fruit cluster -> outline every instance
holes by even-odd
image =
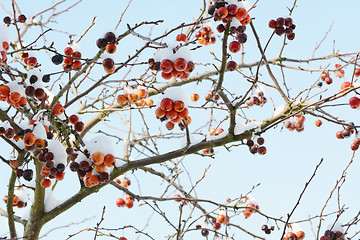
[[[18,108],[22,108],[26,106],[27,102],[26,96],[25,95],[25,91],[23,85],[20,84],[21,80],[22,79],[18,78],[14,81],[12,81],[6,84],[4,84],[0,85],[0,99],[1,101],[5,101],[10,105],[18,109]]]
[[[333,80],[332,79],[330,76],[329,72],[327,71],[323,71],[320,76],[320,79],[325,82],[325,83],[329,85],[332,84]]]
[[[126,195],[125,201],[123,198],[118,198],[116,201],[116,205],[119,207],[125,207],[125,206],[129,208],[129,209],[132,208],[134,203],[133,204],[133,199],[130,195]]]
[[[250,107],[255,105],[258,106],[262,106],[267,102],[267,98],[265,96],[263,92],[259,91],[257,93],[252,96],[247,100],[246,100],[245,104]]]
[[[293,40],[295,37],[295,33],[292,31],[294,31],[296,27],[293,23],[293,19],[291,17],[283,18],[284,17],[280,17],[276,19],[277,20],[271,19],[269,22],[269,27],[272,29],[274,29],[276,35],[277,34],[279,36],[286,34],[287,39],[289,40]]]
[[[38,153],[37,157],[38,161],[44,163],[41,170],[40,174],[45,177],[41,181],[41,187],[47,188],[51,186],[51,179],[62,180],[64,179],[66,163],[67,163],[67,153],[63,145],[59,141],[55,140],[49,140],[47,147],[42,149],[40,153]]]
[[[287,233],[283,239],[284,240],[301,240],[305,238],[305,234],[304,232],[300,230],[300,231],[293,232],[291,231]]]
[[[125,188],[128,188],[129,185],[130,187],[131,183],[131,182],[129,178],[126,175],[122,175],[114,179],[115,182],[121,186]]]
[[[265,232],[265,234],[271,234],[272,230],[273,232],[275,228],[274,226],[268,227],[268,225],[264,224],[263,226],[262,224],[261,230]]]
[[[6,62],[7,60],[7,56],[6,54],[9,49],[10,45],[10,40],[9,29],[3,25],[0,25],[0,63],[2,62]]]
[[[135,93],[132,88],[128,87],[125,87],[124,90],[124,94],[121,94],[117,96],[117,103],[121,105],[136,103],[135,104],[140,107],[145,106],[146,106],[150,107],[154,105],[154,103],[152,99],[146,99],[148,96],[148,92],[147,88],[142,86],[138,86],[137,90]]]
[[[72,114],[72,115],[68,117],[69,121],[73,126],[75,131],[80,132],[84,129],[84,122],[82,122],[77,114]]]
[[[162,99],[159,106],[155,111],[156,118],[160,119],[162,121],[167,121],[166,124],[166,128],[171,131],[174,127],[177,123],[182,130],[185,126],[184,125],[185,122],[188,126],[191,122],[191,118],[189,114],[188,110],[185,104],[182,100],[175,100],[175,101],[167,97]]]
[[[250,217],[256,210],[259,210],[259,207],[257,203],[256,199],[255,199],[252,197],[248,197],[248,198],[245,204],[246,204],[246,208],[243,210],[243,214],[245,218],[246,219]]]
[[[70,160],[72,161],[70,165],[70,170],[77,173],[79,178],[83,179],[85,187],[90,187],[110,181],[110,173],[115,165],[116,161],[113,153],[114,151],[111,140],[106,137],[98,136],[100,137],[96,137],[86,144],[82,149],[78,149],[68,148],[66,150],[67,154],[70,155]]]
[[[22,14],[18,16],[18,18],[14,20],[14,24],[16,22],[22,23],[25,23],[27,19],[25,15],[23,14]],[[3,18],[3,22],[9,26],[11,24],[11,20],[10,16],[6,16]]]
[[[27,202],[29,199],[28,195],[25,188],[23,187],[15,187],[14,191],[13,204],[14,207],[22,208],[27,206]],[[3,199],[3,200],[6,204],[8,201],[8,197],[6,194]]]
[[[222,20],[224,24],[225,23],[234,19],[235,19],[240,22],[240,24],[245,26],[246,25],[251,22],[250,16],[247,11],[248,6],[248,2],[246,1],[239,1],[229,0],[227,1],[217,0],[212,4],[210,5],[208,9],[208,13],[213,16],[215,21],[219,21]]]
[[[266,147],[265,146],[261,146],[263,145],[265,141],[264,138],[260,137],[259,137],[255,139],[257,143],[253,142],[255,141],[251,139],[247,139],[247,141],[246,143],[249,148],[249,150],[252,154],[256,154],[257,153],[261,155],[265,155],[267,151]]]
[[[97,39],[96,44],[99,49],[105,49],[106,53],[110,54],[114,54],[117,51],[116,42],[117,37],[115,32],[109,32],[105,33],[105,35],[101,38]],[[102,64],[105,72],[109,74],[114,73],[115,69],[115,63],[112,56],[108,55],[104,55],[103,58]]]
[[[49,97],[45,89],[42,85],[42,82],[46,83],[50,81],[50,75],[46,75],[42,74],[40,70],[36,69],[33,69],[28,72],[27,77],[25,81],[26,88],[25,89],[25,95],[32,98],[35,97],[38,101],[42,102],[46,101]]]
[[[198,43],[204,45],[214,44],[216,41],[216,37],[213,31],[210,26],[204,26],[197,32],[195,36],[198,40]]]
[[[342,131],[338,131],[336,134],[336,137],[339,139],[349,138],[355,131],[353,127],[347,126],[349,127],[344,128]]]
[[[216,218],[217,219],[212,219],[213,227],[215,230],[219,230],[221,228],[221,224],[226,225],[228,225],[230,222],[230,217],[225,214],[227,213],[223,210],[221,210]]]
[[[301,115],[302,116],[299,116],[295,117],[295,121],[286,121],[284,124],[285,128],[289,129],[289,131],[294,131],[296,129],[297,132],[302,132],[304,129],[304,125],[305,117]]]
[[[341,64],[335,64],[334,69],[335,67],[335,75],[339,78],[345,77],[344,76],[345,72],[344,69],[340,69],[342,68]]]
[[[148,60],[149,68],[156,71],[161,71],[161,75],[164,79],[168,80],[172,78],[187,79],[192,71],[194,70],[195,66],[193,60],[191,51],[187,45],[184,45],[179,41],[168,45],[168,47],[160,50],[156,53],[154,57]]]
[[[320,237],[320,240],[345,240],[345,237],[343,232],[342,231],[326,230],[323,236]]]
[[[81,64],[82,66],[81,60],[80,62],[82,56],[80,47],[75,43],[72,43],[72,44],[65,47],[64,52],[65,57],[63,59],[63,65],[62,65],[65,72],[69,72],[72,70],[77,71],[81,70]],[[59,60],[60,62],[60,57]]]

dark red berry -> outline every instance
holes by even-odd
[[[112,32],[107,32],[104,37],[105,40],[109,43],[115,43],[116,37],[114,33]]]
[[[238,41],[238,42],[242,44],[246,42],[247,40],[247,35],[244,33],[239,33],[236,38]]]
[[[279,17],[279,19],[278,17],[276,21],[277,27],[283,27],[285,24],[285,19],[281,17]]]
[[[105,49],[108,43],[104,38],[101,38],[97,39],[96,43],[97,47],[101,49]]]
[[[277,24],[277,22],[273,19],[269,21],[269,28],[274,29],[276,28]]]
[[[285,31],[284,28],[285,27],[279,26],[275,28],[275,33],[280,36],[284,34]]]
[[[290,27],[293,23],[293,22],[292,18],[288,17],[289,18],[285,18],[285,25],[286,27]]]
[[[5,16],[7,17],[4,17],[3,21],[4,23],[9,25],[11,22],[11,18],[9,16]]]
[[[27,19],[25,15],[23,14],[22,14],[18,17],[18,21],[21,23],[25,23],[26,19]]]

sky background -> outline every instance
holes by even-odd
[[[196,190],[197,196],[202,199],[210,199],[223,203],[227,197],[234,198],[246,193],[255,185],[260,184],[251,194],[258,200],[261,211],[272,217],[285,217],[292,210],[305,184],[309,179],[320,159],[324,157],[324,161],[303,197],[291,220],[301,220],[320,214],[321,209],[352,156],[350,148],[353,138],[342,140],[336,139],[335,135],[342,127],[323,120],[323,127],[314,127],[315,117],[306,116],[305,132],[290,132],[280,126],[270,130],[263,135],[268,152],[265,156],[252,155],[244,145],[233,149],[229,152],[224,147],[215,148],[215,159],[193,156],[187,156],[183,161],[181,167],[187,170],[193,183],[203,175],[204,170],[211,164],[210,168]],[[335,0],[325,1],[299,0],[293,14],[296,38],[285,47],[283,56],[298,59],[307,59],[311,57],[315,47],[324,37],[332,24],[332,29],[315,53],[314,57],[327,56],[334,52],[347,53],[357,52],[359,48],[359,21],[358,17],[359,1],[351,0],[341,3]],[[127,225],[133,225],[141,229],[148,223],[145,231],[158,240],[173,232],[167,223],[147,206],[136,202],[132,209],[116,207],[115,200],[124,195],[111,186],[106,186],[99,192],[87,198],[43,227],[41,235],[48,233],[43,239],[64,239],[69,235],[88,227],[94,227],[99,220],[104,206],[106,206],[105,219],[101,226],[107,228],[118,228]],[[121,0],[100,1],[90,0],[82,2],[67,13],[61,14],[49,26],[55,30],[46,34],[46,40],[55,42],[55,46],[60,52],[68,43],[68,35],[57,30],[72,34],[76,32],[75,40],[80,36],[96,17],[96,23],[79,43],[83,51],[83,56],[92,57],[98,50],[95,44],[96,39],[115,27],[128,2]],[[158,36],[180,24],[192,22],[199,15],[203,2],[199,0],[170,1],[155,1],[133,0],[118,29],[119,34],[126,31],[126,24],[132,25],[145,21],[164,20],[164,23],[152,28],[146,26],[137,31],[145,35]],[[251,15],[263,46],[272,32],[268,27],[268,20],[289,14],[287,8],[292,6],[293,1],[259,1]],[[341,223],[346,223],[359,212],[359,197],[360,167],[359,158],[357,155],[347,173],[346,180],[340,191],[341,201],[348,209],[340,218]],[[158,196],[167,186],[158,178],[136,171],[128,175],[132,182],[130,189],[136,193]],[[285,69],[285,76],[292,96],[296,96],[298,92],[314,83],[320,76],[319,72],[309,73]],[[232,222],[262,237],[269,239],[279,239],[283,228],[275,231],[268,237],[260,229],[262,224],[276,224],[257,214],[245,220],[241,215],[233,218]],[[277,92],[267,88],[268,103],[261,108],[254,107],[246,112],[248,118],[261,121],[272,116],[274,108],[282,104],[282,99]],[[143,46],[144,40],[131,36],[122,40],[115,55],[116,62],[126,60],[128,55]],[[54,194],[59,199],[65,199],[78,190],[77,175],[67,170],[65,180],[59,184]],[[209,51],[220,57],[221,49],[220,37],[215,45],[201,48],[193,53],[196,63],[216,63]],[[17,1],[21,10],[26,16],[31,16],[52,5],[51,1],[37,0],[35,1]],[[239,74],[227,73],[224,86],[232,92],[242,92],[249,86]],[[248,41],[245,45],[245,62],[250,63],[261,59],[254,38],[248,27]],[[190,84],[183,89],[189,98],[192,92],[198,92],[202,100],[191,105],[200,106],[204,102],[203,97],[211,88],[211,83],[204,81],[198,84]],[[190,114],[193,120],[189,130],[193,131],[207,122],[210,115],[209,111],[191,109]],[[359,125],[359,111],[345,107],[332,109],[331,113]],[[173,222],[177,224],[179,203],[166,202],[159,204]],[[98,128],[115,131],[120,137],[124,137],[126,129],[114,114],[109,117],[110,124],[117,129],[102,125]],[[345,79],[340,79],[333,76],[334,82],[324,96],[337,92],[342,82],[351,79],[352,66],[345,69]],[[283,39],[275,35],[267,50],[267,58],[271,59],[277,56]],[[10,170],[0,162],[0,195],[5,195]],[[157,133],[159,128],[166,132],[165,126],[154,118],[153,110],[149,110],[145,113],[151,125],[151,133]],[[59,71],[59,67],[52,65],[49,55],[41,54],[38,59],[43,65],[42,70],[48,72]],[[340,60],[332,60],[300,65],[305,68],[333,67]],[[147,237],[136,235],[134,230],[112,231],[115,236],[124,236],[130,239],[148,239]],[[161,153],[180,147],[181,139],[175,139],[160,145]],[[37,28],[30,28],[24,39],[25,43],[33,41],[41,31]],[[11,0],[2,0],[0,11],[1,20],[11,9]],[[338,210],[336,197],[330,201],[324,213],[330,213]],[[238,230],[231,228],[229,232],[234,233],[234,239],[251,239],[251,237]],[[314,238],[309,222],[299,224],[307,234],[306,239]],[[139,66],[133,68],[127,79],[143,73],[146,66]],[[0,237],[6,235],[8,231],[5,218],[0,218]],[[139,61],[145,61],[156,52],[151,48],[140,55]],[[95,233],[86,231],[70,239],[83,239],[93,237]],[[191,184],[185,173],[179,182],[186,189],[191,189]],[[197,239],[202,238],[198,230],[185,235],[185,239]],[[263,82],[272,83],[264,67],[260,72]],[[94,71],[94,79],[105,74],[99,65]],[[111,80],[122,79],[128,68],[114,75]],[[214,68],[197,66],[192,75]],[[276,77],[281,81],[281,73],[277,67],[271,67]],[[324,220],[323,227],[333,223],[334,215]],[[172,42],[180,30],[168,36],[164,41]],[[4,157],[10,151],[2,141],[1,147]],[[215,118],[218,123],[224,118],[223,113],[216,113]],[[122,142],[116,145],[118,155],[122,156]],[[69,1],[57,9],[65,9],[76,1]],[[350,230],[349,236],[353,235],[360,228],[356,226]],[[240,61],[240,54],[232,54],[232,60]],[[317,217],[312,222],[315,231],[319,221]],[[134,122],[141,129],[140,123],[134,114]],[[216,208],[211,205],[203,205],[210,211]],[[81,117],[86,121],[92,115],[86,114]],[[337,102],[347,103],[349,96]],[[16,210],[16,214],[22,215],[25,210]],[[12,40],[16,35],[12,28],[11,33]],[[185,214],[189,213],[190,208],[185,206]],[[168,197],[176,192],[171,188]],[[78,106],[73,106],[70,111],[76,111]],[[199,211],[195,211],[194,218],[200,215]],[[5,203],[1,202],[0,207],[5,209]],[[56,229],[69,224],[73,226]],[[67,77],[59,80],[66,83]],[[79,224],[73,224],[84,220],[89,219]],[[131,157],[138,158],[136,153]],[[215,28],[217,23],[211,22]],[[245,68],[244,73],[250,74]],[[288,65],[299,66],[293,63]]]

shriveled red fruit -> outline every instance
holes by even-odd
[[[173,107],[173,100],[169,98],[166,98],[162,99],[162,100],[160,104],[160,108],[165,111],[170,111]]]
[[[76,115],[74,114],[69,117],[69,121],[71,124],[75,124],[79,121],[79,117]]]
[[[111,154],[107,154],[106,156],[105,154],[104,161],[105,162],[103,162],[106,167],[113,167],[116,161],[115,157]]]
[[[183,34],[178,34],[176,37],[176,41],[181,41],[186,42],[187,41],[187,37],[186,34],[185,34],[181,33]]]
[[[225,18],[228,14],[228,9],[225,7],[220,7],[216,12],[217,16],[219,16],[221,18]]]
[[[165,80],[169,80],[173,77],[171,73],[168,73],[162,72],[161,75]]]
[[[160,118],[164,117],[166,112],[160,107],[156,109],[155,112],[156,118],[160,119]]]
[[[115,53],[117,48],[115,44],[111,43],[107,44],[106,48],[106,52],[110,54],[111,54]]]
[[[221,33],[225,31],[225,26],[223,24],[219,24],[216,28],[219,33]]]
[[[104,154],[101,152],[96,152],[92,154],[91,157],[92,162],[96,165],[99,165],[103,163],[104,161]]]
[[[20,93],[16,92],[12,92],[11,94],[10,92],[9,98],[11,101],[11,102],[15,103],[19,102],[21,97]]]
[[[338,131],[336,134],[336,137],[339,139],[344,139],[343,132],[342,131]]]
[[[231,5],[228,5],[227,10],[228,8],[228,13],[232,15],[235,15],[237,13],[238,9],[237,5],[233,4],[229,4]]]
[[[245,18],[239,22],[243,25],[244,26],[245,26],[250,23],[251,19],[249,14],[247,14]]]
[[[122,198],[118,198],[116,201],[116,205],[119,207],[121,207],[125,206],[125,200]]]
[[[340,90],[346,89],[347,88],[351,86],[351,83],[347,81],[346,81],[342,83]]]
[[[168,121],[165,125],[168,130],[170,130],[174,129],[174,125],[175,127],[174,123],[173,123],[170,121]]]
[[[52,108],[52,110],[53,114],[57,116],[61,115],[64,111],[64,107],[59,103],[56,103]]]
[[[79,60],[75,60],[71,65],[71,69],[77,71],[81,70],[81,64],[82,64]]]
[[[177,116],[177,110],[176,112],[173,108],[172,110],[166,112],[165,116],[170,120],[172,120],[176,118]]]
[[[242,21],[245,17],[246,19],[247,13],[247,12],[245,8],[238,8],[237,13],[236,11],[235,18],[240,21]]]
[[[129,208],[132,208],[133,206],[133,200],[132,199],[128,199],[125,201],[125,205]]]
[[[169,60],[169,59],[165,59],[161,61],[160,67],[161,71],[163,71],[165,73],[171,73],[171,72],[174,68],[172,61]]]
[[[195,102],[199,100],[199,94],[195,93],[193,93],[190,98],[191,100],[191,101]]]
[[[73,58],[81,58],[82,56],[81,52],[77,51],[74,51],[72,55]]]
[[[17,20],[21,23],[25,23],[27,19],[25,15],[24,14],[20,14],[22,15],[19,15]]]
[[[67,46],[64,50],[64,54],[69,57],[72,57],[73,53],[74,53],[73,48],[68,46],[68,48]]]
[[[235,53],[236,53],[240,50],[241,46],[239,42],[237,41],[233,41],[229,44],[229,48],[230,52]]]
[[[45,179],[42,179],[40,183],[43,188],[49,188],[51,185],[51,180],[49,179],[43,178]]]
[[[73,61],[74,61],[73,58],[65,57],[64,59],[64,63],[67,65],[72,65]]]
[[[237,65],[235,61],[229,61],[227,64],[226,68],[228,69],[226,70],[232,71],[236,70],[237,66]]]
[[[84,129],[84,123],[79,121],[80,122],[77,122],[74,126],[75,131],[80,132]]]
[[[269,28],[274,29],[275,29],[277,25],[276,20],[272,19],[269,21]]]
[[[319,119],[315,121],[315,125],[318,127],[320,127],[322,125],[322,121]]]
[[[185,72],[188,73],[192,72],[194,70],[195,66],[194,62],[190,61],[187,62],[187,68],[186,66]]]
[[[10,88],[6,85],[2,84],[4,85],[0,85],[0,95],[6,97],[8,97],[10,93]]]
[[[349,104],[352,109],[356,109],[359,108],[360,104],[360,99],[357,97],[353,97],[349,99]]]
[[[113,59],[111,58],[105,58],[102,62],[102,64],[104,68],[105,69],[106,69],[110,70],[114,68],[114,64],[115,64]]]
[[[116,37],[114,33],[112,32],[107,32],[104,37],[105,40],[110,43],[115,43],[116,39]]]
[[[354,73],[355,77],[359,77],[360,75],[360,68],[356,68],[358,69],[355,69]]]
[[[185,70],[187,67],[187,61],[183,58],[177,58],[174,62],[173,64],[175,69],[178,71],[180,71],[180,72]]]
[[[174,101],[173,105],[173,109],[177,112],[180,112],[184,110],[185,105],[183,101],[177,100],[178,101]]]
[[[117,103],[123,105],[127,103],[128,99],[126,96],[127,95],[121,94],[117,96]]]
[[[34,144],[36,140],[36,136],[31,132],[27,132],[24,136],[23,139],[25,146],[30,146]]]

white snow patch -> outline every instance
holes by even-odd
[[[256,121],[252,121],[248,123],[245,124],[238,121],[237,121],[235,126],[234,133],[236,135],[242,134],[243,133],[252,129],[255,129],[255,132],[260,131],[260,129],[262,122]]]

